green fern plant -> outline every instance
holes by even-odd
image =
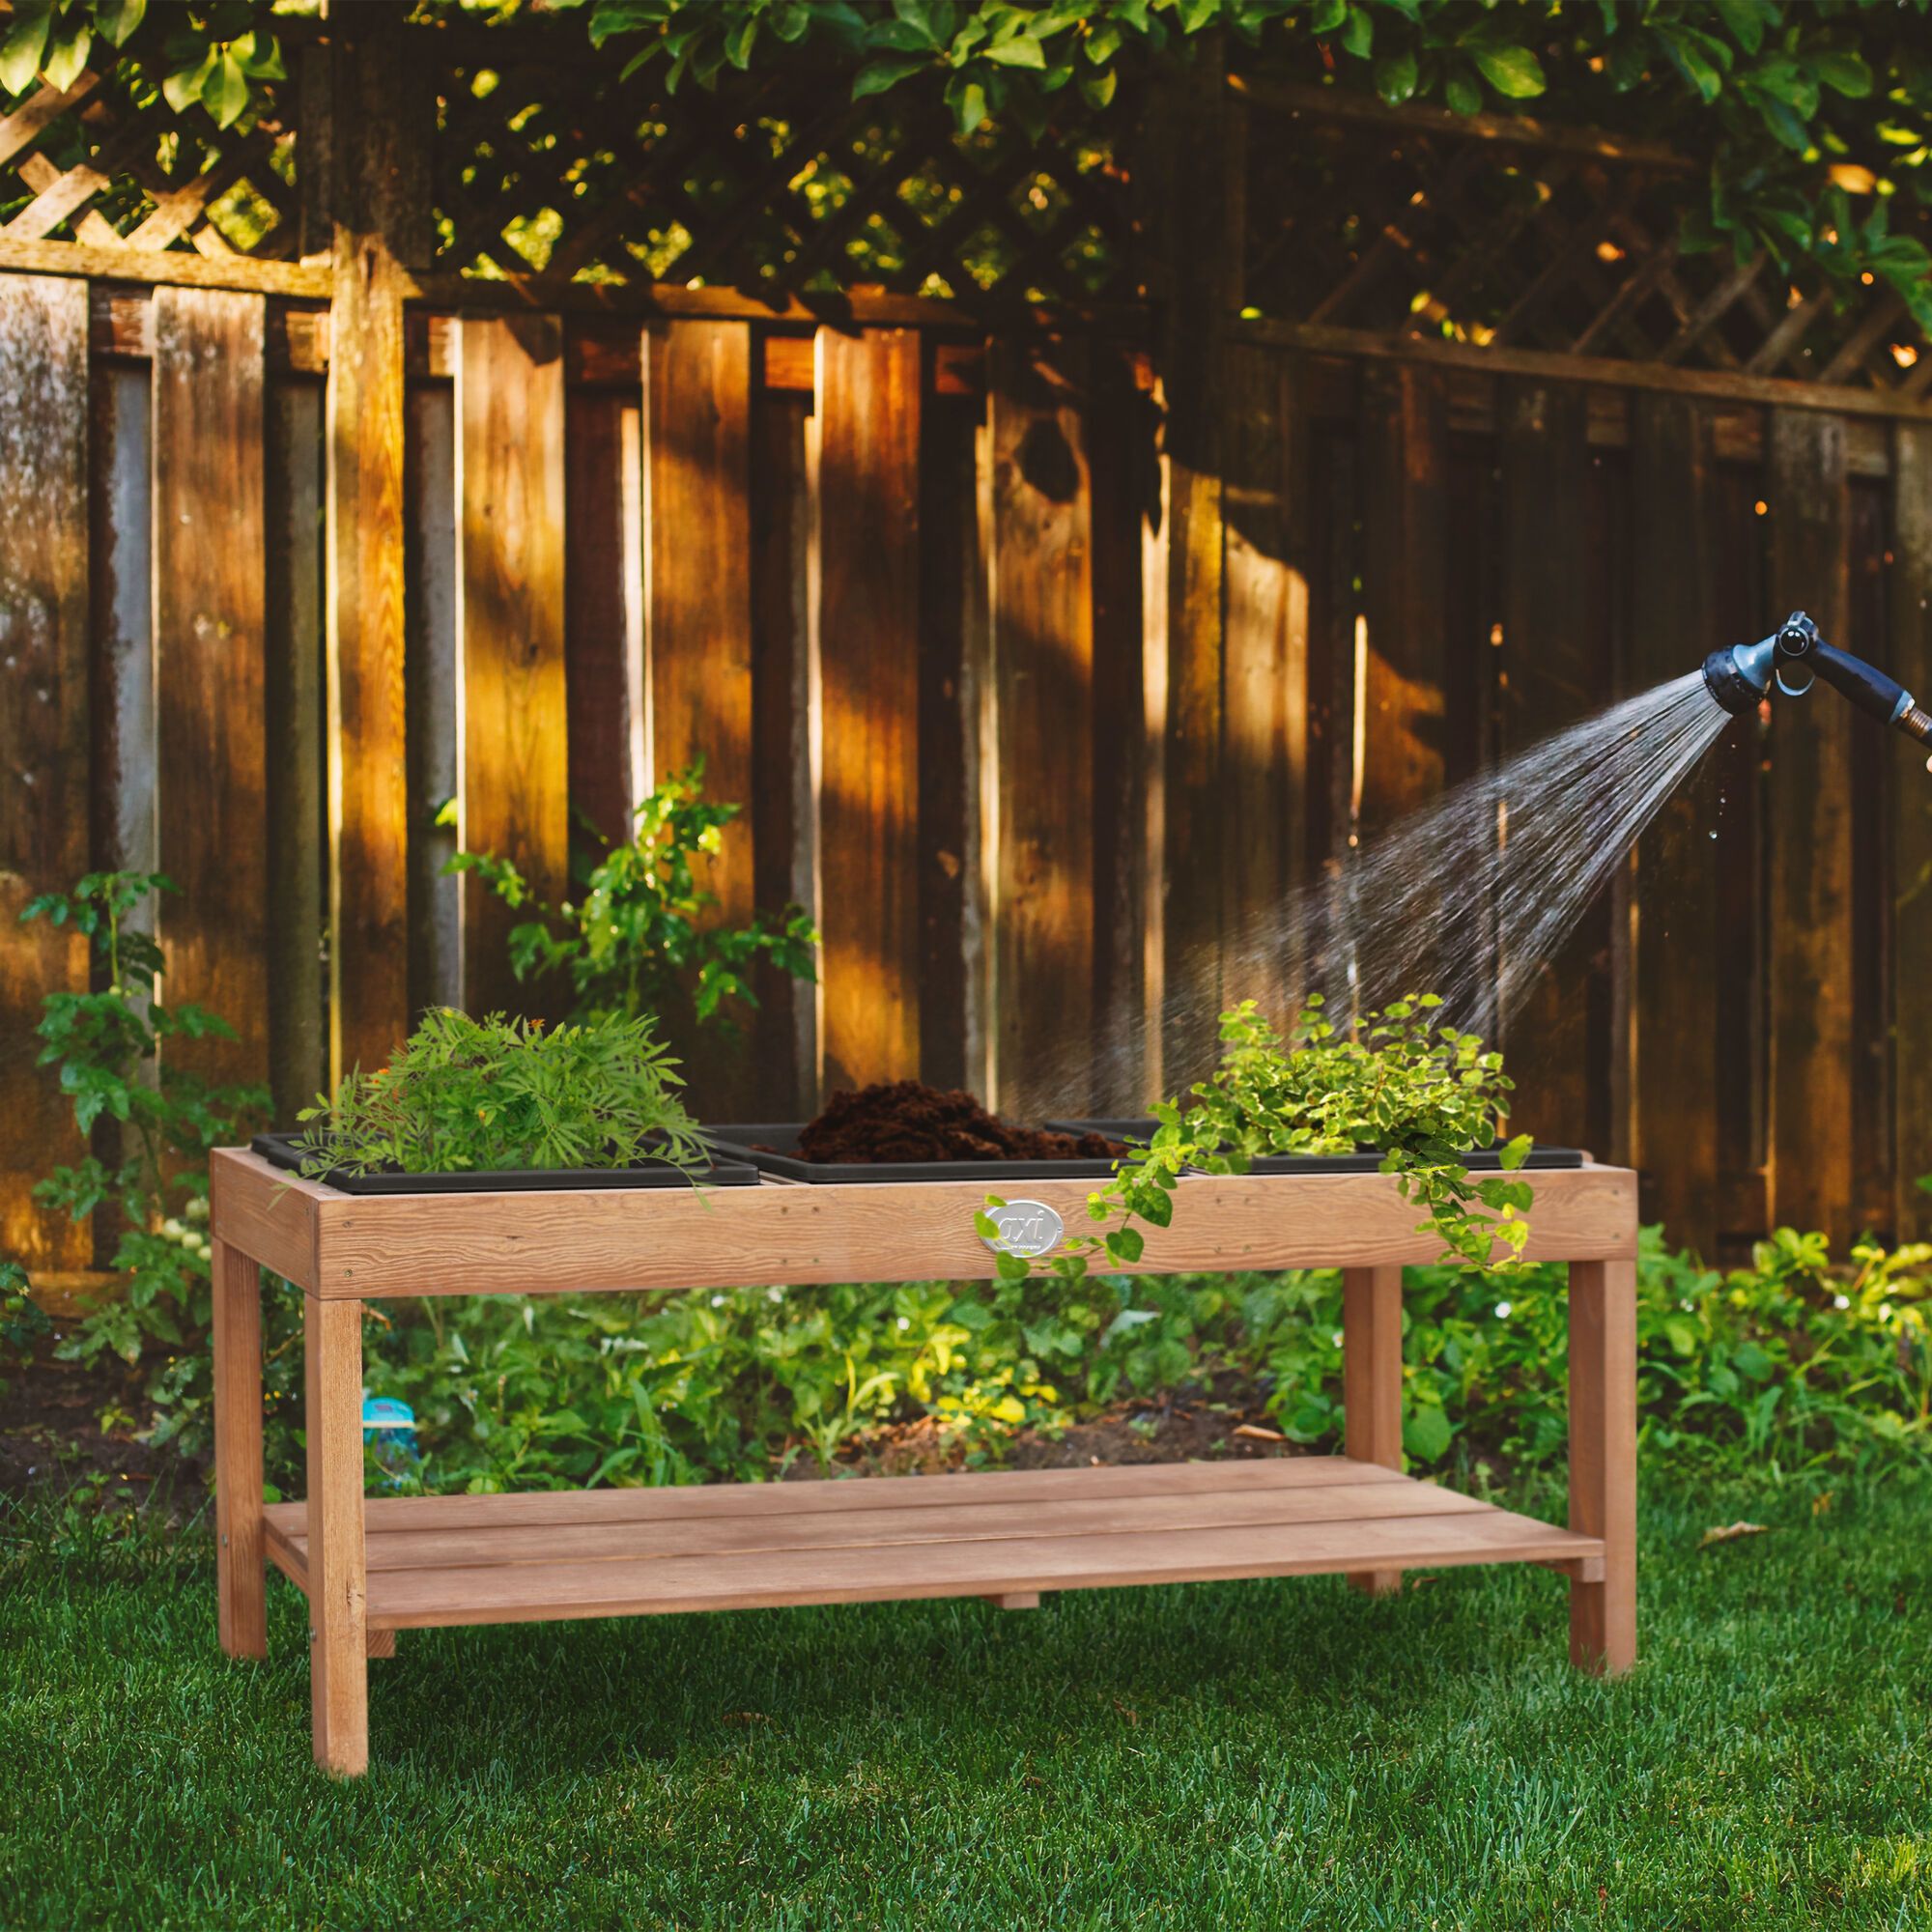
[[[352,1075],[301,1115],[301,1173],[311,1177],[393,1171],[415,1174],[505,1170],[614,1169],[656,1158],[694,1172],[708,1164],[707,1150],[679,1099],[677,1064],[657,1039],[650,1017],[611,1017],[547,1031],[541,1022],[497,1015],[478,1020],[449,1008],[431,1011],[384,1069]]]

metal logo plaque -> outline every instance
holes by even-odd
[[[1051,1207],[1035,1201],[1015,1200],[985,1210],[998,1230],[997,1238],[981,1236],[990,1249],[1028,1259],[1039,1258],[1051,1252],[1065,1236],[1062,1216]]]

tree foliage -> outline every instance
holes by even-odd
[[[1920,239],[1932,187],[1932,0],[548,0],[540,11],[583,13],[593,43],[663,71],[665,87],[716,86],[733,72],[809,58],[840,73],[855,98],[925,87],[966,130],[992,117],[1041,129],[1069,88],[1095,108],[1111,103],[1123,70],[1179,56],[1208,32],[1340,87],[1373,91],[1388,103],[1431,102],[1463,115],[1536,102],[1539,115],[1665,137],[1708,166],[1684,198],[1682,242],[1691,250],[1728,244],[1745,260],[1762,246],[1787,270],[1802,263],[1842,290],[1867,277],[1896,289],[1922,327],[1932,329],[1932,262]],[[136,55],[177,109],[197,109],[231,127],[282,72],[274,20],[300,1],[239,0],[148,8],[145,0],[16,0],[0,32],[0,97],[25,93],[39,71],[60,85],[79,71],[98,39]],[[504,18],[540,10],[540,0],[415,0],[415,15]]]

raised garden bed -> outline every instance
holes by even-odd
[[[313,1747],[318,1763],[346,1776],[367,1768],[367,1659],[392,1654],[398,1629],[778,1605],[977,1595],[1006,1608],[1034,1607],[1044,1590],[1340,1572],[1373,1592],[1394,1589],[1405,1568],[1508,1561],[1551,1566],[1569,1577],[1572,1660],[1584,1668],[1622,1671],[1634,1660],[1635,1176],[1595,1164],[1537,1174],[1529,1259],[1572,1264],[1570,1524],[1554,1527],[1402,1473],[1401,1269],[1440,1252],[1389,1175],[1182,1176],[1171,1226],[1152,1231],[1131,1272],[1343,1267],[1345,1454],[1256,1463],[711,1488],[364,1500],[361,1413],[364,1301],[497,1292],[623,1292],[850,1280],[987,1278],[1001,1260],[978,1232],[988,1176],[881,1189],[863,1166],[810,1189],[773,1182],[710,1191],[623,1186],[355,1200],[237,1148],[212,1158],[220,1634],[232,1656],[266,1656],[265,1562],[279,1566],[310,1598]],[[264,1508],[260,1267],[287,1276],[305,1293],[307,1495]],[[1033,1182],[1028,1206],[1074,1221],[1092,1183],[1070,1177]]]
[[[415,1174],[392,1171],[359,1175],[337,1171],[315,1182],[355,1197],[574,1190],[592,1188],[648,1188],[753,1185],[757,1179],[756,1168],[748,1161],[726,1155],[702,1169],[687,1170],[666,1160],[617,1168],[532,1169]],[[299,1173],[304,1157],[295,1133],[263,1133],[252,1139],[251,1150],[284,1172]]]

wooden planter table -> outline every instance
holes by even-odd
[[[367,1767],[367,1662],[412,1627],[972,1595],[1016,1609],[1054,1590],[1334,1572],[1382,1592],[1407,1568],[1532,1561],[1569,1576],[1572,1657],[1581,1668],[1621,1672],[1634,1661],[1634,1175],[1609,1166],[1535,1172],[1529,1258],[1570,1264],[1571,1523],[1557,1528],[1403,1475],[1401,1450],[1401,1270],[1439,1253],[1388,1176],[1189,1177],[1179,1183],[1172,1229],[1149,1233],[1140,1273],[1338,1266],[1345,1270],[1346,1455],[823,1483],[364,1499],[361,1324],[365,1300],[486,1293],[603,1292],[990,1276],[995,1259],[974,1231],[984,1182],[808,1185],[354,1197],[281,1173],[248,1151],[213,1156],[219,1634],[230,1656],[266,1655],[265,1563],[275,1563],[310,1600],[313,1754],[331,1773],[356,1775]],[[260,1267],[285,1277],[305,1293],[307,1499],[263,1505]],[[1088,1181],[1039,1181],[1006,1187],[1083,1226]]]

